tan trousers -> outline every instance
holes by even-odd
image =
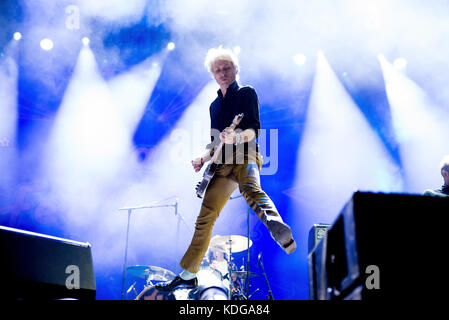
[[[201,209],[196,221],[195,230],[191,243],[181,261],[180,265],[183,269],[193,273],[197,273],[207,250],[210,242],[213,226],[221,211],[234,191],[238,186],[241,193],[249,205],[267,227],[267,220],[275,220],[283,222],[274,204],[268,196],[262,189],[260,185],[260,172],[263,162],[262,156],[258,153],[253,153],[245,154],[244,164],[220,164],[206,191],[202,204]],[[275,234],[271,234],[277,242]]]

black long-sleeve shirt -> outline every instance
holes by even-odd
[[[261,127],[259,117],[259,102],[257,94],[254,88],[250,86],[240,86],[235,80],[228,88],[225,96],[223,97],[221,90],[217,90],[218,97],[210,104],[211,133],[211,143],[207,145],[207,149],[213,148],[220,143],[218,132],[222,132],[225,128],[230,126],[234,118],[237,114],[243,113],[244,115],[241,121],[236,127],[236,132],[239,128],[242,132],[247,129],[253,129],[256,135],[255,139],[257,138]],[[254,141],[251,143],[243,143],[243,147],[246,153],[253,144],[256,148],[258,152],[258,145]],[[234,153],[236,149],[234,145],[233,149]]]

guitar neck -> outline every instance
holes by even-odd
[[[216,161],[221,154],[221,151],[223,147],[224,143],[223,141],[220,141],[220,144],[214,149],[214,153],[211,159],[212,164],[213,163],[216,163]],[[240,122],[243,117],[244,114],[242,113],[240,114],[235,116],[235,117],[232,123],[229,128],[234,131],[236,127]]]
[[[212,159],[211,157],[211,161],[212,163],[216,163],[216,161],[221,154],[221,151],[223,147],[224,143],[222,140],[219,145],[214,149],[214,153]]]

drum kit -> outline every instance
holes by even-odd
[[[252,245],[252,241],[243,236],[233,235],[227,236],[216,236],[211,239],[209,247],[204,257],[197,276],[198,280],[198,288],[194,289],[177,289],[172,292],[164,292],[158,291],[155,287],[155,282],[169,281],[174,279],[176,275],[172,271],[156,266],[146,266],[142,265],[130,266],[125,270],[128,274],[145,280],[144,289],[138,294],[134,287],[136,282],[127,290],[127,294],[133,290],[136,295],[135,300],[244,300],[249,299],[248,292],[244,290],[245,283],[251,278],[258,277],[259,274],[244,269],[243,264],[239,270],[233,260],[232,254],[248,250]]]

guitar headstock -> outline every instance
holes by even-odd
[[[234,117],[231,127],[233,128],[231,129],[235,129],[235,127],[239,124],[242,119],[244,115],[244,113],[240,113],[242,114],[238,114]]]

